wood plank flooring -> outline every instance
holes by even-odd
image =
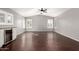
[[[4,47],[9,48],[9,51],[79,51],[79,42],[78,42],[66,37],[54,32],[26,32],[22,34],[17,36],[16,40],[12,42],[6,46]]]

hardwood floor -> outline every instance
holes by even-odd
[[[69,38],[63,36],[57,33],[53,32],[26,32],[22,34],[18,36],[17,36],[16,40],[12,42],[6,46],[5,47],[10,49],[7,50],[12,51],[79,51],[79,42],[73,40]]]

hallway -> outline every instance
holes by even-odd
[[[57,33],[53,32],[26,32],[17,36],[16,40],[15,40],[11,43],[4,47],[9,48],[9,51],[72,51],[77,50],[75,51],[79,50],[79,42],[73,40],[63,36]]]

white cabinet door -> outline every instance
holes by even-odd
[[[0,46],[1,48],[4,43],[4,30],[0,30]]]

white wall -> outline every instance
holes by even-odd
[[[6,27],[12,28],[10,27],[14,27],[13,30],[13,35],[12,39],[14,40],[16,37],[18,35],[24,32],[25,30],[24,25],[25,21],[24,23],[25,20],[24,17],[18,14],[12,10],[8,8],[0,8],[0,10],[5,11],[7,15],[7,13],[9,13],[13,14],[14,18],[13,17],[14,23],[14,25],[7,25],[9,24],[5,25],[7,24],[3,25],[0,25],[0,46],[1,48],[4,43],[4,28],[7,29],[9,29]]]
[[[14,25],[16,28],[16,35],[23,33],[25,31],[24,24],[25,23],[24,20],[25,20],[24,17],[20,15],[11,9],[9,8],[0,8],[0,10],[2,10],[6,12],[10,13],[14,15]]]
[[[48,19],[52,19],[53,21],[53,17],[42,15],[38,15],[34,16],[26,17],[26,21],[28,19],[32,19],[32,28],[30,29],[26,29],[26,31],[53,31],[53,28],[49,28],[47,27],[47,23]]]
[[[16,17],[19,19],[15,20],[15,23],[17,35],[23,33],[25,30],[25,26],[24,28],[25,22],[23,21],[25,21],[24,17]]]
[[[55,21],[54,26],[55,24],[54,28],[55,26],[55,31],[63,35],[73,39],[79,41],[79,8],[73,8],[71,9],[70,9],[62,14],[56,17],[54,23]]]

